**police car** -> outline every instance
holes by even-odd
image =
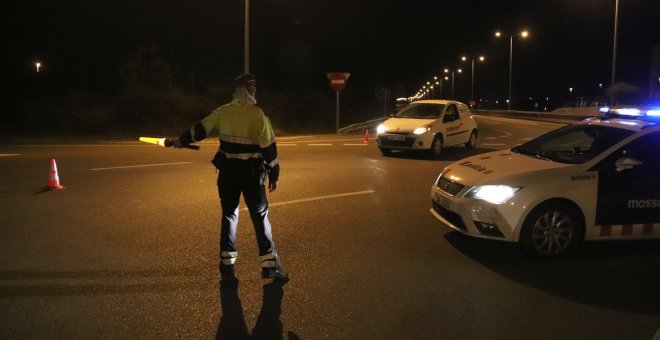
[[[660,110],[620,109],[601,110],[603,115],[557,129],[509,150],[491,152],[463,159],[444,168],[431,189],[432,206],[431,213],[444,224],[466,235],[482,238],[520,243],[527,252],[536,256],[550,258],[568,253],[582,241],[644,239],[660,239]]]
[[[477,125],[468,106],[461,102],[449,100],[422,100],[411,103],[394,116],[377,127],[377,140],[378,146],[383,155],[388,155],[394,150],[427,150],[431,155],[438,156],[445,146],[462,145],[469,149],[477,146],[478,136]]]

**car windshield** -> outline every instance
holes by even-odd
[[[418,104],[411,104],[402,109],[396,116],[396,118],[409,118],[428,119],[432,119],[439,118],[441,115],[445,106],[446,105],[440,104],[433,104],[422,103]]]
[[[593,158],[613,145],[633,134],[633,131],[611,127],[603,126],[581,124],[579,125],[570,125],[550,132],[512,149],[513,152],[545,160],[570,164],[578,164],[583,163]]]

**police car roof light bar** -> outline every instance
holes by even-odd
[[[599,109],[599,112],[603,114],[603,119],[619,118],[626,119],[639,119],[649,121],[656,122],[660,121],[660,109],[658,108],[638,109],[640,108],[629,108],[603,107]]]

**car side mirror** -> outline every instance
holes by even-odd
[[[622,171],[631,169],[636,166],[643,164],[642,162],[638,160],[633,158],[623,157],[624,158],[619,158],[615,163],[617,173],[618,172],[622,172]]]

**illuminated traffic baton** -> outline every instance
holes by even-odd
[[[161,138],[145,137],[141,137],[140,136],[139,141],[148,143],[158,145],[165,147],[172,147],[174,146],[174,142],[172,139],[168,138]],[[190,144],[185,144],[180,146],[183,148],[187,148],[195,150],[199,150],[201,146]]]

